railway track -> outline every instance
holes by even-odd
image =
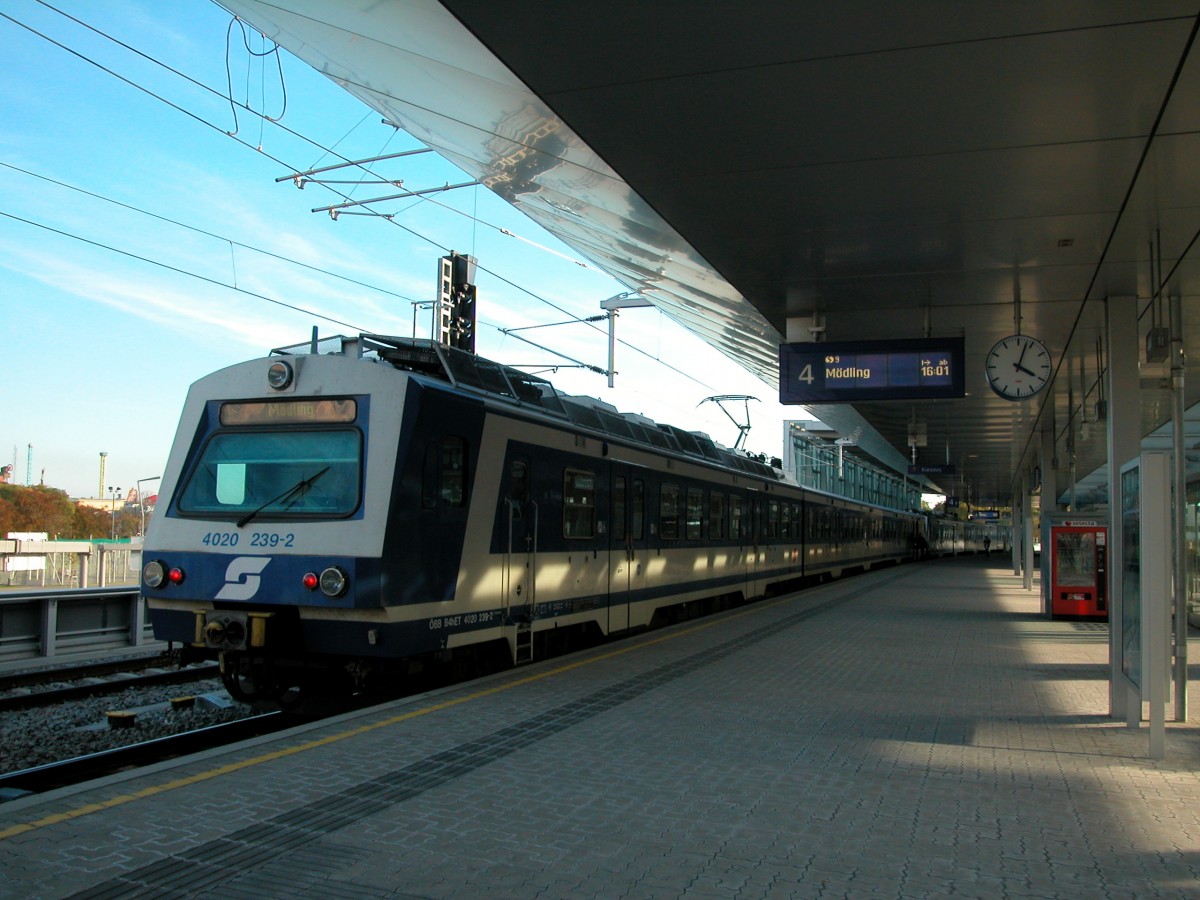
[[[4,739],[0,744],[0,786],[7,788],[1,797],[19,796],[44,782],[56,786],[157,758],[166,758],[257,733],[263,724],[241,724],[264,711],[233,701],[222,687],[218,665],[208,663],[179,668],[173,659],[165,654],[147,654],[138,658],[96,659],[81,665],[45,667],[0,676],[0,719],[4,726]]]
[[[44,792],[167,760],[282,730],[296,724],[296,718],[281,712],[269,712],[247,718],[177,734],[145,741],[0,775],[0,801],[16,799],[22,796]]]
[[[82,666],[16,674],[0,678],[0,712],[30,709],[66,701],[117,692],[131,688],[190,683],[219,676],[219,667],[215,663],[176,668],[161,668],[175,664],[166,657],[155,657],[144,661],[91,663]]]

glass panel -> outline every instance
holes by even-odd
[[[1057,532],[1055,545],[1056,583],[1062,586],[1094,586],[1096,581],[1096,573],[1095,532]]]
[[[1200,593],[1200,507],[1200,484],[1194,482],[1187,485],[1187,503],[1185,508],[1186,566],[1189,605],[1197,603],[1197,598]]]
[[[464,438],[456,436],[448,436],[443,440],[441,458],[441,497],[444,505],[450,507],[462,507],[466,505],[465,489],[466,443]]]
[[[439,488],[440,446],[435,442],[426,442],[422,463],[422,508],[431,509],[436,508]]]
[[[242,463],[217,463],[216,496],[219,503],[229,505],[239,505],[243,503],[245,498],[246,464]]]
[[[327,515],[344,516],[358,508],[361,462],[361,439],[357,430],[346,430],[254,432],[250,431],[215,433],[203,448],[201,456],[179,496],[178,507],[184,513],[238,516],[253,513],[267,517]]]
[[[1121,472],[1122,555],[1124,567],[1122,574],[1122,631],[1121,664],[1122,670],[1136,686],[1141,687],[1141,622],[1140,539],[1140,467],[1136,466]]]
[[[718,540],[724,538],[725,497],[723,493],[714,492],[710,494],[709,511],[709,533],[711,539]]]
[[[528,496],[528,480],[527,475],[528,471],[527,462],[515,459],[512,463],[510,474],[509,499],[511,503],[512,516],[516,519],[522,518],[524,514],[524,509]]]
[[[631,516],[632,536],[633,540],[640,541],[644,539],[645,506],[645,491],[644,482],[639,479],[633,482],[633,499]]]
[[[569,469],[564,473],[563,533],[566,538],[592,538],[595,532],[595,478],[593,473]]]
[[[686,539],[691,540],[699,540],[702,536],[703,492],[700,488],[688,488],[686,496]]]
[[[626,479],[622,476],[618,476],[613,479],[612,502],[612,537],[614,541],[624,541],[626,534]]]
[[[679,489],[678,485],[662,484],[660,494],[660,538],[665,539],[679,539]]]

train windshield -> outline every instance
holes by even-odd
[[[211,514],[239,517],[239,524],[258,516],[266,518],[295,517],[333,517],[350,515],[358,508],[360,497],[362,444],[359,432],[354,429],[217,432],[207,443],[179,497],[178,510],[190,514]]]

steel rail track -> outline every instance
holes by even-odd
[[[215,664],[196,666],[168,671],[135,675],[125,678],[82,684],[72,684],[61,687],[21,694],[0,695],[0,712],[19,710],[51,705],[60,702],[155,685],[182,684],[219,676],[219,665]],[[48,680],[61,681],[95,676],[99,670],[108,673],[130,671],[134,666],[121,666],[117,664],[106,664],[102,667],[86,666],[71,670],[57,670],[40,673],[40,683]],[[38,683],[38,679],[30,680],[30,676],[22,676],[22,685]],[[0,689],[9,688],[1,680]]]
[[[123,672],[135,671],[147,668],[173,666],[178,665],[169,653],[162,651],[150,652],[139,655],[129,655],[106,657],[103,651],[98,650],[88,659],[82,662],[39,665],[37,661],[29,661],[29,668],[10,667],[10,671],[0,673],[0,691],[40,684],[50,681],[69,681],[87,677],[98,677]]]
[[[280,731],[297,724],[300,719],[282,712],[269,712],[260,715],[164,737],[0,775],[0,802],[81,783],[132,768],[145,767],[155,763]]]

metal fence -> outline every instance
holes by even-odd
[[[73,587],[106,587],[138,584],[141,565],[141,542],[75,541],[58,541],[6,539],[0,541],[0,588]]]
[[[153,641],[145,604],[136,586],[41,591],[11,590],[0,592],[0,662],[61,656],[140,646]]]

